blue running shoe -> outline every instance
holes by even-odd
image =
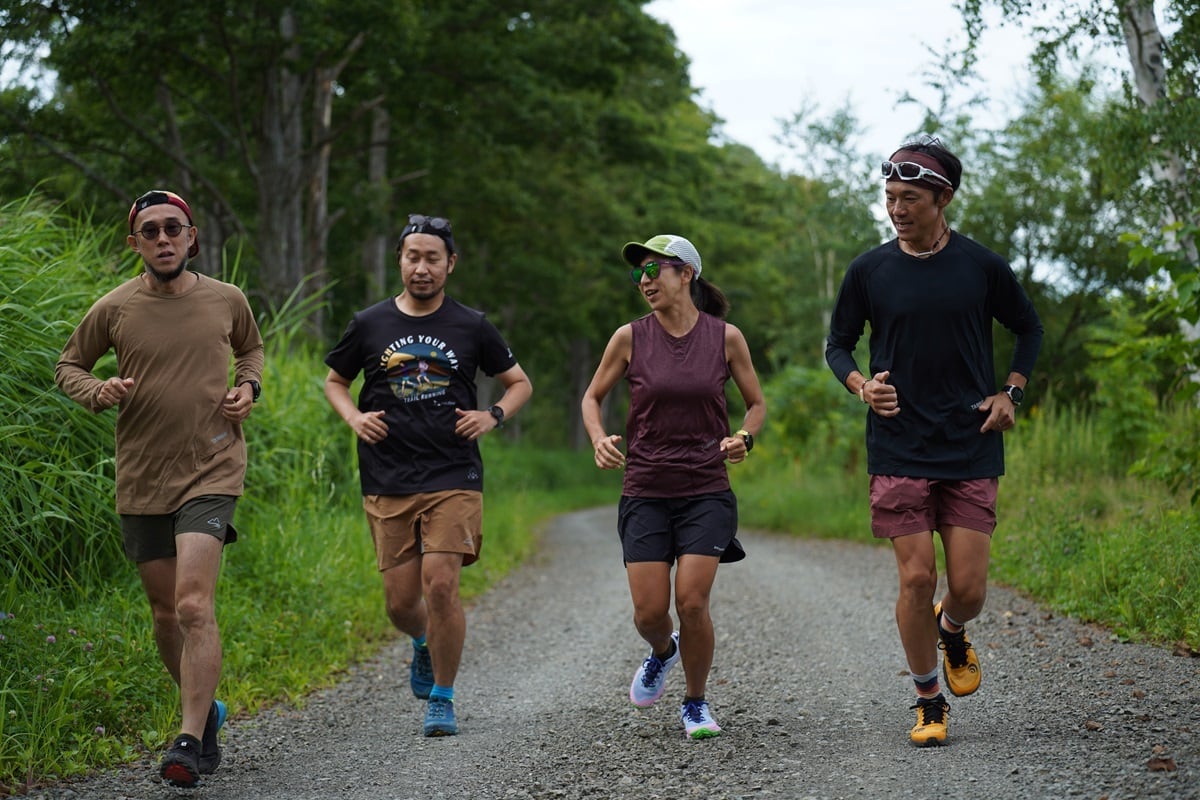
[[[711,738],[720,735],[722,730],[714,718],[706,701],[689,701],[684,702],[681,708],[681,716],[687,736],[693,739]]]
[[[206,723],[201,742],[201,750],[197,765],[201,774],[211,774],[215,772],[221,761],[221,753],[218,743],[218,733],[225,723],[227,716],[227,707],[222,701],[214,699]]]
[[[424,723],[424,734],[428,737],[456,735],[458,731],[453,704],[453,700],[438,697],[429,699],[427,711]]]
[[[661,697],[665,690],[665,683],[668,672],[680,661],[680,652],[678,644],[679,632],[674,632],[671,636],[675,651],[673,655],[665,660],[658,659],[652,652],[644,661],[635,674],[629,692],[630,699],[637,707],[650,707]]]
[[[423,700],[430,699],[430,694],[433,690],[433,660],[430,656],[430,648],[421,648],[413,644],[413,660],[408,663],[408,685],[413,687],[413,695]]]
[[[434,684],[434,676],[431,658],[428,647],[417,647],[414,643],[413,648],[413,654],[410,664],[410,685],[414,696],[420,699],[428,699]]]

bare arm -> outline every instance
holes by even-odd
[[[503,410],[505,420],[510,419],[525,405],[532,395],[532,384],[522,367],[517,364],[503,372],[499,373],[495,377],[505,386],[505,392],[495,404]],[[488,411],[456,409],[458,420],[455,427],[456,434],[467,439],[474,440],[499,426],[500,422]]]
[[[630,325],[624,325],[615,332],[607,345],[600,364],[583,396],[581,407],[582,420],[594,448],[594,461],[600,469],[618,469],[624,466],[625,456],[617,446],[622,437],[616,434],[608,434],[604,429],[601,410],[603,400],[627,370],[632,349],[632,329]]]
[[[389,429],[383,418],[385,411],[360,412],[350,394],[352,380],[348,379],[331,369],[324,382],[325,395],[330,404],[339,415],[351,428],[360,440],[369,444],[375,444],[386,438]]]
[[[765,422],[766,410],[765,400],[758,377],[754,368],[750,351],[743,335],[738,328],[730,324],[726,324],[725,333],[725,351],[733,379],[739,390],[746,406],[746,411],[741,428],[756,437]],[[745,440],[739,435],[723,438],[720,447],[726,454],[731,463],[739,463],[746,458],[747,452]]]

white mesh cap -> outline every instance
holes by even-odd
[[[693,244],[685,238],[671,234],[662,234],[653,237],[644,243],[630,242],[624,245],[622,249],[622,258],[633,267],[639,266],[647,253],[677,258],[692,266],[697,277],[701,276],[702,264],[700,255]]]

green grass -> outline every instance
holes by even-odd
[[[93,415],[69,402],[53,385],[53,366],[66,337],[91,302],[137,268],[129,261],[114,265],[102,237],[28,200],[0,206],[0,509],[10,523],[0,545],[0,793],[126,761],[162,746],[179,726],[177,692],[157,658],[145,599],[132,566],[123,558],[113,502],[113,413]],[[280,701],[301,702],[395,636],[384,615],[382,593],[359,496],[352,435],[323,400],[321,352],[300,339],[302,308],[284,308],[263,327],[268,346],[263,399],[246,425],[250,457],[246,493],[235,518],[242,539],[227,550],[216,598],[226,657],[219,692],[234,714],[250,714]],[[1144,453],[1125,453],[1087,414],[1032,412],[1009,438],[1009,475],[1002,480],[992,579],[1029,593],[1065,613],[1110,625],[1125,637],[1200,646],[1200,529],[1196,509],[1162,483],[1126,476],[1126,468]],[[743,527],[871,543],[861,447],[861,411],[821,370],[792,370],[767,387],[772,421],[747,462],[731,468]],[[463,573],[463,593],[468,602],[529,557],[547,519],[569,510],[617,502],[621,475],[595,470],[590,455],[526,446],[493,435],[484,439],[486,479],[483,558]],[[1155,426],[1181,441],[1194,441],[1195,408],[1156,416]]]

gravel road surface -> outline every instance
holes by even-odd
[[[1106,630],[1058,617],[1011,592],[993,586],[985,613],[968,627],[984,671],[981,691],[967,698],[951,698],[950,738],[944,747],[917,749],[908,743],[913,693],[893,621],[895,569],[889,549],[743,533],[748,559],[720,568],[712,602],[718,648],[707,696],[725,735],[704,741],[687,740],[678,717],[683,672],[672,673],[664,700],[643,711],[628,703],[628,684],[646,649],[634,631],[615,527],[615,508],[564,515],[546,530],[540,555],[468,609],[468,639],[455,695],[461,735],[427,740],[420,734],[424,705],[407,690],[408,641],[399,642],[299,708],[281,707],[225,726],[223,766],[193,791],[167,787],[157,780],[151,759],[85,780],[31,791],[39,800],[154,800],[184,796],[204,800],[393,800],[567,798],[990,798],[1200,798],[1200,661],[1162,649],[1116,642]]]

